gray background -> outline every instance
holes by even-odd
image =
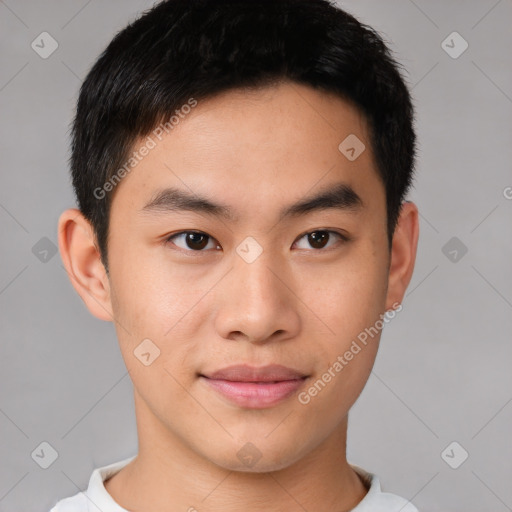
[[[384,488],[410,499],[422,511],[454,510],[469,512],[512,510],[512,378],[510,368],[512,357],[512,221],[512,130],[511,1],[369,0],[344,2],[340,5],[380,31],[407,69],[417,111],[417,129],[420,147],[416,185],[409,198],[417,203],[421,213],[420,238],[416,268],[400,314],[385,329],[373,374],[350,416],[348,460],[378,474]],[[85,489],[92,469],[135,454],[137,447],[131,383],[119,352],[113,324],[92,318],[69,282],[58,253],[43,253],[57,243],[57,220],[62,210],[75,205],[68,175],[69,129],[79,86],[95,59],[117,31],[152,3],[144,0],[69,1],[0,0],[0,55],[1,161],[0,218],[2,244],[0,274],[1,341],[0,348],[0,511],[47,511],[57,500]],[[42,31],[48,31],[60,46],[48,59],[42,59],[30,46]],[[46,440],[59,454],[49,469],[42,469],[30,455]],[[441,43],[455,30],[470,44],[456,60],[447,54]],[[448,453],[451,464],[460,462],[463,448],[470,456],[458,469],[452,469],[440,455],[453,440],[461,445]],[[457,51],[461,41],[448,42]]]

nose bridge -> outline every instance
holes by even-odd
[[[243,286],[237,286],[238,298],[240,304],[244,304],[249,307],[253,306],[259,309],[263,307],[272,308],[286,301],[286,287],[283,287],[276,275],[279,274],[277,262],[274,255],[264,251],[253,261],[247,261],[242,257],[235,263],[234,274],[234,278]]]
[[[286,276],[279,277],[279,273],[283,271],[273,254],[263,251],[253,260],[245,259],[237,256],[234,263],[234,267],[227,282],[227,289],[223,290],[222,305],[217,318],[217,328],[222,336],[226,338],[242,334],[252,341],[264,341],[278,331],[290,334],[296,330],[299,324],[298,315],[294,305],[293,295],[281,280],[286,281]]]

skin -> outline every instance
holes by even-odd
[[[380,331],[307,405],[292,396],[268,408],[254,409],[234,405],[204,383],[197,374],[243,363],[259,366],[275,363],[298,369],[309,376],[300,392],[308,389],[379,315],[401,302],[413,272],[418,238],[418,209],[414,203],[404,202],[390,252],[387,244],[385,189],[376,171],[364,117],[352,105],[337,97],[297,84],[287,83],[250,92],[231,91],[201,102],[117,185],[112,204],[108,253],[110,275],[101,264],[92,227],[76,208],[64,211],[59,220],[59,248],[71,282],[91,313],[102,320],[114,321],[121,353],[133,382],[139,444],[138,457],[104,484],[107,490],[122,507],[135,511],[240,511],[351,511],[368,492],[346,459],[347,414],[364,387],[373,366],[380,339]],[[158,189],[171,186],[191,191],[232,207],[239,219],[231,221],[189,211],[150,213],[140,211]],[[278,212],[284,207],[340,182],[350,184],[365,204],[359,211],[328,209],[278,221]],[[355,161],[349,161],[337,148],[348,134],[355,134],[367,147]],[[183,236],[165,242],[169,236],[188,230],[206,232],[208,244],[201,252],[190,249]],[[248,235],[257,240],[264,252],[249,264],[235,250]],[[133,353],[142,340],[150,338],[161,354],[147,367]],[[324,229],[350,236],[348,243],[332,233],[324,248],[314,248],[305,234]],[[254,466],[246,467],[236,453],[250,441],[262,455]]]

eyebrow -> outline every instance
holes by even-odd
[[[229,206],[217,203],[206,197],[181,189],[171,187],[157,191],[150,200],[140,211],[144,213],[166,214],[175,212],[188,211],[206,214],[211,216],[220,217],[233,222],[239,218]],[[338,210],[356,213],[364,209],[364,204],[361,198],[348,183],[338,183],[325,188],[315,195],[307,197],[282,209],[279,215],[279,221],[289,218],[301,216],[313,212],[327,210]]]

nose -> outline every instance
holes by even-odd
[[[225,339],[247,341],[256,344],[268,343],[273,340],[283,340],[297,336],[301,326],[300,307],[301,302],[294,289],[298,288],[291,273],[285,265],[279,266],[264,251],[255,261],[248,263],[241,258],[237,258],[232,269],[217,291],[221,305],[217,311],[215,323],[218,334]]]

